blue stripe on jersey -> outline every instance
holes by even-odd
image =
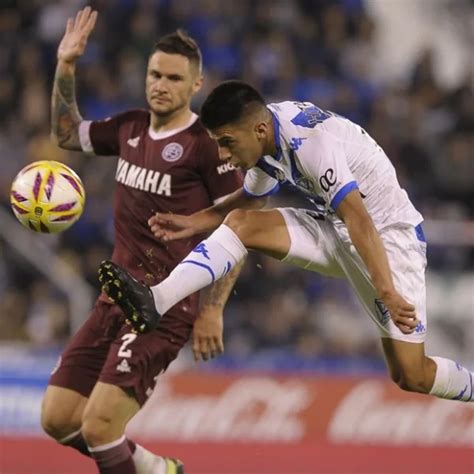
[[[297,183],[303,177],[297,166],[296,161],[294,155],[294,151],[290,149],[289,154],[288,153],[290,164],[292,177],[294,182]]]
[[[263,197],[268,196],[274,194],[279,191],[280,185],[280,183],[276,183],[275,186],[268,191],[262,194],[255,194],[251,192],[244,186],[243,185],[243,190],[245,194],[251,197]]]
[[[278,161],[282,160],[281,159],[282,153],[280,137],[280,125],[278,120],[276,116],[272,111],[268,109],[270,112],[272,116],[272,120],[274,129],[274,133],[275,145],[277,150],[277,154],[274,158]]]
[[[356,181],[353,181],[346,184],[340,189],[339,190],[333,198],[330,204],[330,207],[334,210],[336,210],[339,205],[348,193],[355,189],[359,189]]]
[[[283,182],[287,180],[283,180],[283,181],[278,178],[277,171],[281,176],[282,172],[282,171],[277,168],[266,162],[264,158],[260,158],[256,165],[256,167],[257,167],[266,173],[266,174],[280,182]]]
[[[201,267],[209,271],[210,274],[212,279],[212,283],[214,283],[215,279],[215,275],[211,267],[207,265],[197,261],[191,260],[185,260],[179,263],[182,264],[188,263],[196,265]]]

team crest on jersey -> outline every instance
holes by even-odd
[[[166,161],[170,162],[174,162],[178,160],[182,157],[183,153],[183,146],[180,144],[176,142],[172,142],[172,143],[167,144],[164,148],[162,152],[162,158]]]

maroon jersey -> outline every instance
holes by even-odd
[[[188,215],[210,206],[218,199],[233,192],[242,185],[241,173],[232,167],[219,161],[217,147],[195,115],[189,125],[171,134],[157,134],[150,129],[150,112],[142,110],[126,112],[107,120],[91,122],[89,128],[81,127],[81,142],[85,151],[93,151],[98,155],[119,155],[115,178],[117,183],[114,206],[115,243],[112,260],[125,268],[138,279],[151,286],[160,282],[194,247],[203,236],[161,244],[153,235],[146,221],[157,211]],[[197,307],[197,294],[182,303],[187,309],[188,318],[195,319]]]

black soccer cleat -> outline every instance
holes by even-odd
[[[133,332],[144,333],[156,328],[161,318],[155,307],[153,295],[150,288],[138,281],[125,270],[114,263],[110,261],[103,261],[98,269],[99,280],[102,285],[102,289],[109,297],[113,301],[121,308],[125,315],[127,324],[131,324],[135,328]]]

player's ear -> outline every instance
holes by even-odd
[[[259,121],[254,125],[254,130],[256,135],[259,140],[265,139],[268,133],[268,123],[264,121]]]
[[[200,75],[196,75],[196,76],[193,83],[193,94],[196,94],[201,88],[203,84],[203,78],[202,74],[198,74]]]

